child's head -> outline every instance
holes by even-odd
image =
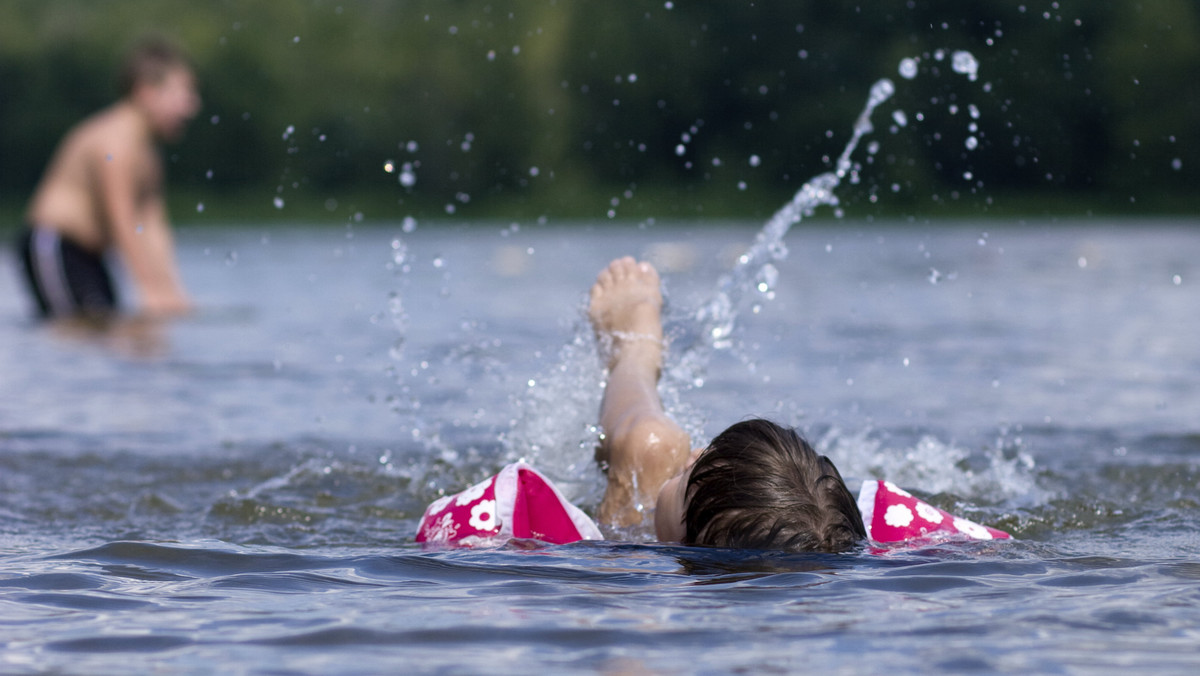
[[[678,479],[668,483],[660,497],[660,507],[677,514],[682,507],[682,528],[676,531],[684,544],[757,549],[833,552],[848,551],[867,536],[856,502],[829,458],[819,455],[794,431],[757,418],[735,424],[717,436]]]
[[[184,52],[164,38],[153,36],[142,39],[128,53],[119,74],[119,90],[122,98],[133,102],[146,116],[154,132],[159,138],[169,141],[177,140],[182,134],[185,125],[199,110],[200,102],[190,61]]]

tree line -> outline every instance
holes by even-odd
[[[158,0],[10,0],[0,6],[0,198],[19,201],[32,190],[57,140],[70,125],[113,100],[115,70],[125,49],[139,36],[152,31],[175,38],[194,58],[205,102],[185,141],[167,150],[171,188],[210,202],[246,198],[294,219],[323,218],[371,195],[379,216],[485,216],[688,217],[769,212],[808,178],[828,169],[840,151],[873,83],[884,76],[896,83],[896,95],[874,115],[875,131],[853,157],[862,166],[841,197],[860,214],[1004,213],[1038,204],[1057,211],[1160,211],[1194,213],[1200,92],[1190,81],[1200,57],[1200,10],[1194,0],[978,0],[883,0],[867,3],[777,3],[743,0],[605,2],[601,0],[350,0],[170,2]],[[978,77],[954,69],[954,53],[974,55]],[[191,220],[220,219],[220,209],[195,210]]]

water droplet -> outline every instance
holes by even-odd
[[[964,179],[969,181],[973,179],[973,173],[970,171],[966,171],[962,174]]]
[[[278,196],[273,197],[273,205],[278,209],[282,209],[285,204],[284,200]]]
[[[199,202],[196,206],[196,211],[199,213],[203,213],[205,209],[205,206],[203,202]]]
[[[969,52],[965,51],[955,51],[952,57],[952,67],[954,71],[960,74],[966,75],[971,82],[977,80],[978,62],[974,56]]]
[[[383,166],[383,170],[387,173],[393,173],[395,169],[395,166],[393,161],[389,159],[384,162]]]
[[[627,77],[627,81],[630,83],[634,83],[637,81],[638,77],[635,73],[630,73]]]
[[[931,284],[936,285],[940,282],[943,276],[942,273],[935,268],[930,268],[930,272],[927,278]]]
[[[912,58],[903,58],[899,65],[899,74],[904,78],[908,80],[914,79],[918,73],[918,63],[916,59]]]
[[[532,177],[537,177],[540,173],[540,169],[536,166],[532,166],[529,170],[529,175]]]
[[[436,257],[432,260],[432,264],[434,267],[439,269],[445,266],[445,260],[440,256],[434,256]]]
[[[401,227],[403,232],[410,233],[416,230],[418,224],[416,219],[410,215],[403,218]]]
[[[741,191],[745,191],[747,188],[747,183],[744,181],[739,181],[737,185],[738,190]]]
[[[205,176],[207,180],[211,180],[213,177],[213,170],[209,169],[208,171],[207,169]]]
[[[1077,260],[1077,264],[1079,268],[1083,269],[1087,267],[1088,262],[1086,257],[1080,256]]]
[[[1178,171],[1182,170],[1182,162],[1181,158],[1174,158],[1171,162],[1171,166],[1173,170]]]
[[[282,136],[282,140],[287,140],[295,131],[295,127],[292,125],[288,125],[285,130]]]
[[[978,139],[974,136],[969,136],[965,141],[965,147],[969,150],[975,150],[978,146]]]
[[[980,118],[980,112],[977,106],[973,104],[968,104],[968,111],[971,118],[977,120]]]
[[[414,186],[417,179],[411,163],[405,163],[402,167],[398,177],[398,181],[400,185],[406,188],[410,188]]]
[[[871,88],[868,103],[868,108],[873,108],[882,103],[892,96],[895,92],[895,85],[890,79],[884,78],[877,81]]]
[[[1174,285],[1179,286],[1182,284],[1182,276],[1177,274],[1173,276],[1172,280]]]
[[[418,144],[415,140],[411,140],[406,143],[405,148],[409,153],[415,153],[419,148]]]
[[[749,159],[749,165],[752,167],[756,167],[760,166],[761,162],[761,158],[756,154],[752,154]]]
[[[907,127],[908,121],[905,111],[897,109],[892,114],[893,121],[900,127]]]
[[[686,146],[682,143],[675,146],[675,154],[678,156],[683,156],[686,152]]]

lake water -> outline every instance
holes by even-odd
[[[399,225],[185,230],[178,235],[183,273],[203,310],[167,326],[127,327],[99,333],[33,324],[7,251],[0,264],[0,672],[175,673],[880,673],[1196,673],[1200,666],[1200,233],[1193,222],[869,224],[848,220],[800,227],[787,236],[790,255],[749,289],[729,338],[713,346],[695,312],[716,294],[718,278],[753,239],[759,223],[579,224],[575,227],[427,226],[405,234]],[[581,314],[587,288],[603,263],[625,253],[654,258],[665,276],[672,348],[662,394],[697,441],[751,414],[798,426],[851,477],[886,477],[951,511],[1014,533],[1015,541],[931,546],[832,556],[722,551],[653,544],[645,531],[609,533],[610,541],[560,546],[511,545],[491,550],[424,551],[411,540],[424,505],[524,456],[548,473],[589,512],[603,482],[590,460],[602,376]]]

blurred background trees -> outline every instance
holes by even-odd
[[[15,214],[35,184],[55,144],[70,125],[113,100],[115,64],[137,36],[154,31],[173,37],[193,55],[202,82],[204,109],[184,142],[168,149],[173,208],[178,220],[213,221],[271,216],[302,220],[446,215],[468,218],[765,216],[840,152],[873,81],[886,76],[897,82],[897,95],[875,115],[877,148],[860,148],[861,180],[841,194],[852,213],[885,217],[994,214],[1197,213],[1199,89],[1192,81],[1200,63],[1200,6],[1193,0],[977,0],[880,0],[868,3],[771,3],[742,0],[610,2],[599,0],[341,0],[184,2],[180,0],[8,0],[0,6],[0,200]],[[967,49],[980,60],[976,82],[952,71],[949,54]],[[918,57],[920,75],[908,81],[896,69],[904,57]]]

